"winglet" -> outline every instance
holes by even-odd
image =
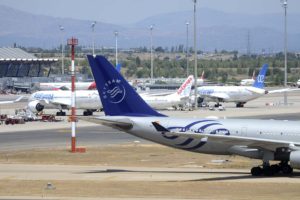
[[[161,125],[157,122],[152,122],[153,125],[158,132],[170,132],[170,131]]]

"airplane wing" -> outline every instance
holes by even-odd
[[[204,95],[210,98],[218,99],[222,99],[225,100],[230,98],[228,94],[222,93],[210,93],[212,94]]]
[[[244,145],[250,147],[269,150],[274,151],[278,148],[282,147],[286,147],[291,149],[294,150],[299,150],[300,148],[300,143],[291,143],[290,141],[278,140],[266,139],[247,137],[237,136],[225,135],[207,134],[203,133],[185,132],[176,132],[170,131],[156,122],[152,122],[157,131],[162,132],[167,132],[173,135],[192,138],[197,139],[207,138],[207,140],[220,143],[225,143],[233,145]]]
[[[268,91],[268,94],[279,93],[285,92],[300,91],[300,88],[292,88],[294,89],[290,88],[283,88],[285,89],[281,89]]]
[[[133,122],[127,118],[111,119],[109,119],[105,118],[105,119],[98,117],[78,117],[79,119],[90,122],[107,126],[118,129],[124,130],[128,130],[132,128],[133,126]]]
[[[56,105],[60,105],[71,106],[71,99],[69,98],[66,98],[62,99],[57,99],[48,101],[44,101],[48,104],[50,103]]]
[[[8,101],[0,101],[0,104],[10,104],[18,102],[25,97],[23,96],[18,97],[16,100]]]

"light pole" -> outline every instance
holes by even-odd
[[[153,34],[152,34],[154,26],[152,25],[151,24],[149,28],[150,30],[151,41],[150,50],[150,55],[151,69],[151,82],[153,82],[153,42],[152,37],[153,39]]]
[[[115,47],[116,45],[115,50],[116,64],[116,68],[118,64],[118,31],[116,31],[114,32],[115,38]]]
[[[187,20],[186,25],[186,63],[187,77],[189,76],[189,68],[188,53],[189,53],[188,40],[189,27],[189,23]]]
[[[93,21],[91,25],[92,31],[92,55],[95,56],[95,47],[94,38],[95,40],[94,33],[95,35],[94,31],[96,23],[96,21],[94,21],[94,23]]]
[[[63,35],[64,27],[61,25],[59,25],[59,28],[61,32],[61,66],[62,76],[64,73],[64,50],[63,39]]]
[[[284,9],[284,18],[285,16],[284,23],[284,58],[285,56],[284,65],[284,86],[287,87],[287,0],[281,0],[282,5]],[[287,94],[288,93],[284,92],[284,105],[287,105]]]
[[[194,63],[195,61],[194,66],[194,81],[195,79],[194,84],[195,100],[194,104],[195,102],[194,109],[196,110],[198,106],[197,103],[198,103],[197,98],[197,91],[198,93],[197,86],[197,79],[198,75],[197,70],[197,51],[196,34],[197,34],[196,29],[196,8],[197,0],[193,0],[194,4]]]

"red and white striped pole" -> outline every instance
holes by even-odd
[[[78,39],[72,37],[72,38],[68,40],[68,45],[72,46],[71,47],[71,55],[72,59],[71,64],[71,82],[72,80],[71,87],[71,116],[70,120],[72,124],[72,130],[71,147],[71,152],[75,153],[76,151],[76,120],[77,122],[76,115],[76,103],[75,84],[75,78],[76,80],[75,73],[75,46],[78,45]]]

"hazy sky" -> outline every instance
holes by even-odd
[[[35,14],[40,14],[58,17],[68,17],[78,19],[94,20],[118,24],[129,24],[157,14],[180,11],[192,10],[193,6],[193,0],[0,0],[0,4],[8,6]],[[209,8],[229,12],[239,12],[252,14],[273,13],[278,13],[283,11],[279,0],[198,0],[197,8]],[[300,0],[288,0],[288,11],[292,13],[300,13]]]

